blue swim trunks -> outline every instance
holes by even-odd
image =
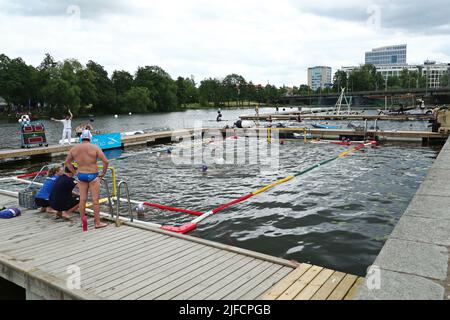
[[[89,183],[96,179],[98,175],[98,173],[78,173],[78,180],[80,181]]]

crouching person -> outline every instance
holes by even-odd
[[[49,170],[48,175],[44,182],[42,187],[37,193],[35,197],[35,202],[38,207],[41,207],[41,212],[56,213],[56,210],[51,209],[49,199],[51,193],[58,178],[63,174],[62,166],[55,166]]]
[[[70,219],[71,215],[78,209],[79,205],[79,197],[73,191],[77,184],[76,180],[73,178],[74,174],[65,166],[64,173],[56,182],[53,188],[49,198],[50,206],[53,210],[56,210],[58,216],[66,219]]]

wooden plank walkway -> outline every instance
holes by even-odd
[[[446,140],[449,135],[447,134],[428,131],[400,131],[396,130],[392,131],[370,130],[367,130],[366,137],[373,137],[383,141],[384,139],[391,140],[401,140],[405,139],[418,140],[429,139]],[[348,129],[325,129],[313,128],[306,131],[314,136],[329,137],[336,138],[340,136],[364,136],[364,131],[356,131]],[[282,132],[290,132],[288,128],[282,128]],[[291,131],[293,132],[302,133],[301,131]],[[272,131],[278,129],[276,128],[272,128]]]
[[[352,300],[358,289],[363,282],[363,278],[348,274],[308,264],[302,264],[287,276],[260,297],[264,300]]]
[[[131,222],[118,228],[112,224],[104,229],[94,230],[92,218],[88,222],[90,227],[88,232],[82,232],[78,214],[69,222],[55,219],[52,215],[40,213],[34,210],[23,210],[22,216],[7,220],[0,220],[0,276],[25,288],[29,299],[157,299],[194,300],[209,299],[215,300],[266,299],[351,299],[361,279],[354,276],[307,264],[300,264],[270,256],[185,235],[176,234],[161,230],[134,226]],[[81,272],[81,288],[69,289],[67,282],[70,277],[70,266],[76,266]],[[0,195],[0,207],[17,206],[17,198]]]
[[[36,156],[67,154],[74,144],[71,145],[51,145],[47,147],[37,147],[26,149],[10,149],[0,150],[0,160],[23,158],[34,156]],[[148,133],[122,137],[122,141],[123,147],[138,145],[144,145],[155,142],[162,139],[164,140],[169,139],[173,136],[192,136],[194,129],[185,129],[187,130],[168,131]]]

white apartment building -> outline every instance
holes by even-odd
[[[312,90],[316,90],[319,88],[324,88],[332,83],[332,71],[331,67],[323,66],[315,66],[317,67],[308,68],[308,85]]]
[[[424,64],[414,64],[384,65],[380,65],[376,66],[377,71],[381,73],[385,79],[391,77],[395,76],[399,77],[402,71],[402,70],[406,69],[411,72],[420,72],[424,76],[428,76],[428,88],[433,88],[440,87],[441,77],[446,74],[450,74],[450,64],[446,63],[437,63],[433,61],[425,61]],[[353,66],[349,66],[343,67],[340,69],[349,75],[349,74],[359,67]],[[415,87],[415,84],[411,84],[412,87]]]
[[[424,66],[423,64],[422,74],[423,76],[427,76],[428,82],[428,87],[433,88],[440,87],[441,79],[442,76],[446,74],[450,76],[450,64],[446,63],[437,63],[433,61],[425,61]]]

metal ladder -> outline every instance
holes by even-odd
[[[44,165],[38,172],[35,176],[31,182],[27,187],[26,189],[25,187],[25,190],[29,189],[34,184],[36,180],[46,168],[49,169],[50,167],[50,165]]]
[[[18,197],[19,205],[29,209],[37,209],[38,207],[35,202],[35,195],[37,191],[32,189],[33,185],[35,184],[36,180],[46,168],[49,169],[51,165],[44,165],[38,172],[34,177],[33,179],[25,189],[19,191],[18,193]]]
[[[110,191],[108,183],[105,179],[102,178],[101,181],[105,187],[107,194],[108,204],[109,208],[109,212],[112,218],[114,218],[113,204],[111,198]]]
[[[116,225],[118,228],[121,224],[119,218],[120,204],[120,200],[121,186],[124,185],[125,187],[126,194],[128,206],[129,216],[130,216],[130,220],[132,223],[134,218],[133,216],[130,199],[128,185],[125,181],[121,180],[118,185],[117,191],[117,195],[116,220]]]

